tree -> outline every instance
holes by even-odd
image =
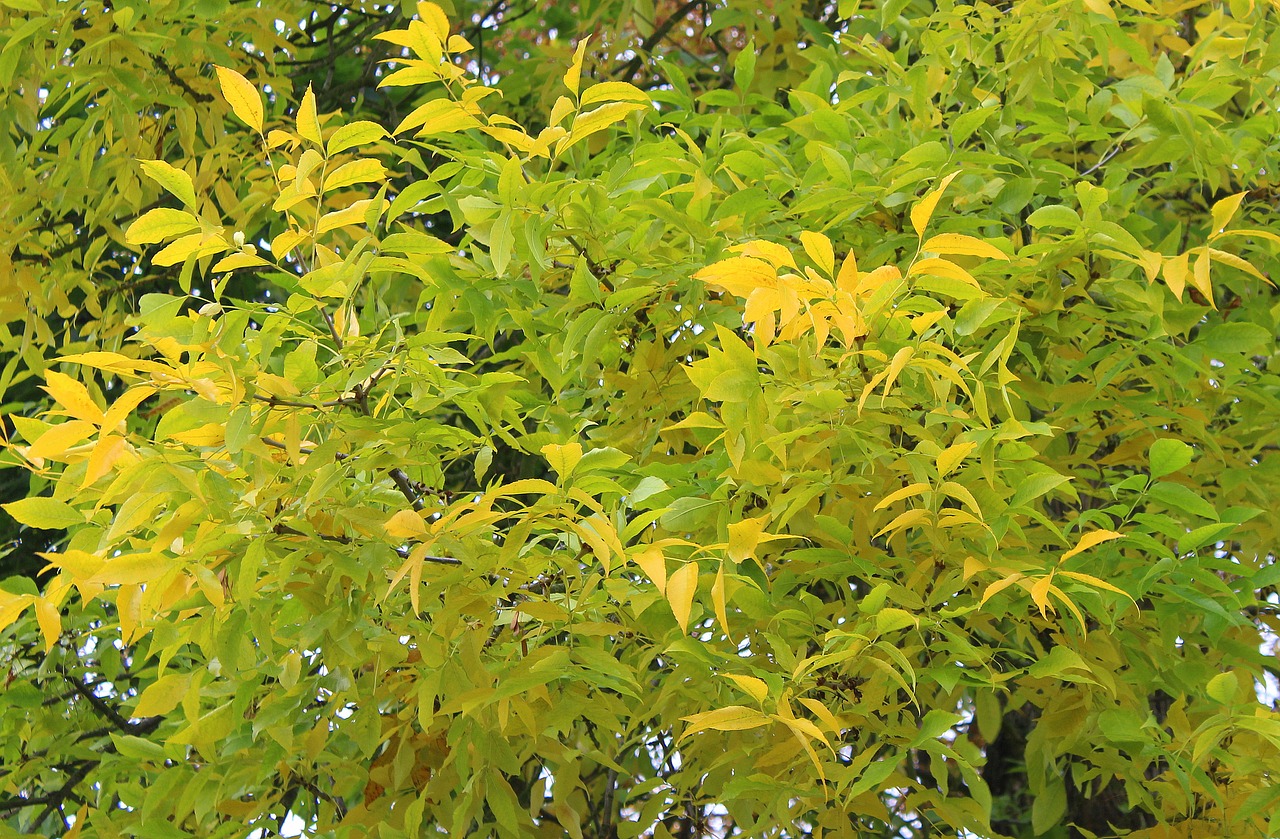
[[[32,475],[28,496],[5,505],[48,571],[0,583],[7,688],[0,696],[0,812],[11,835],[450,835],[1268,836],[1280,825],[1275,691],[1277,430],[1275,173],[1280,166],[1275,7],[1238,2],[898,3],[418,5],[413,9],[215,3],[190,11],[62,8],[50,42],[42,5],[5,19],[9,77],[23,69],[6,155],[17,208],[7,247],[7,461]]]

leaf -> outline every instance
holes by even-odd
[[[688,725],[679,737],[678,742],[697,733],[708,730],[726,731],[749,730],[769,724],[772,719],[759,711],[744,706],[734,705],[707,712],[681,717]]]
[[[540,451],[557,474],[562,484],[570,475],[583,456],[583,449],[580,443],[572,442],[567,444],[548,444],[542,447]]]
[[[60,636],[62,627],[60,610],[47,597],[39,596],[34,599],[34,609],[40,631],[45,644],[45,653],[49,652],[57,642]]]
[[[64,408],[66,414],[75,418],[89,422],[100,427],[104,420],[104,413],[92,398],[87,389],[80,381],[60,372],[50,370],[45,373],[46,384],[42,388]]]
[[[1211,210],[1211,223],[1210,240],[1223,233],[1227,225],[1236,214],[1247,193],[1241,192],[1222,199],[1214,203]]]
[[[197,202],[191,177],[184,171],[173,166],[162,160],[140,160],[139,163],[144,173],[159,184],[166,190],[177,197],[189,208],[196,209]]]
[[[327,175],[322,188],[323,193],[360,183],[385,180],[386,170],[381,162],[373,159],[366,158],[352,161],[342,165]]]
[[[578,43],[570,66],[563,76],[563,82],[573,96],[578,96],[582,67],[589,41],[589,37],[583,37]]]
[[[1148,452],[1148,460],[1151,477],[1159,478],[1180,470],[1191,462],[1194,449],[1178,439],[1163,438],[1153,443]]]
[[[935,189],[922,198],[912,209],[910,213],[911,223],[919,238],[923,239],[923,235],[933,214],[942,194],[950,183],[959,175],[958,171],[943,178]]]
[[[1036,229],[1047,227],[1061,227],[1074,230],[1081,226],[1081,219],[1075,210],[1064,205],[1045,205],[1032,212],[1027,218],[1027,224]]]
[[[351,148],[368,144],[388,136],[388,132],[380,124],[365,120],[359,120],[337,128],[331,135],[328,141],[326,149],[327,155],[331,157]]]
[[[649,95],[642,90],[627,82],[607,81],[592,86],[583,91],[579,102],[584,107],[601,102],[613,100],[638,102],[647,104],[651,101]]]
[[[834,251],[830,240],[824,235],[803,230],[799,235],[800,240],[808,256],[826,276],[833,277],[835,273],[835,260]]]
[[[176,672],[167,674],[156,680],[141,693],[133,710],[133,716],[138,718],[165,715],[177,707],[186,695],[192,680],[191,673]]]
[[[669,576],[664,594],[682,631],[687,632],[692,606],[698,583],[698,563],[688,561]]]
[[[34,497],[4,504],[3,509],[14,519],[25,526],[47,530],[61,530],[85,523],[86,518],[83,514],[64,502],[46,497]]]
[[[976,443],[967,441],[954,444],[938,454],[935,461],[939,476],[944,477],[956,468],[977,447]]]
[[[1123,538],[1123,534],[1114,531],[1102,530],[1096,530],[1083,535],[1077,543],[1075,547],[1064,553],[1059,560],[1059,564],[1074,556],[1079,554],[1099,544],[1116,539]]]
[[[383,527],[387,534],[395,538],[407,539],[412,538],[421,538],[427,536],[429,532],[421,515],[414,510],[400,510],[384,523]]]
[[[261,136],[263,130],[264,110],[260,94],[256,87],[238,72],[232,69],[215,65],[216,71],[223,96],[237,117]]]
[[[574,119],[567,136],[560,140],[556,148],[557,156],[562,154],[569,148],[589,136],[605,129],[623,120],[630,114],[646,109],[645,105],[626,102],[615,102],[602,105],[594,110],[578,114]]]
[[[1190,488],[1183,485],[1166,481],[1158,481],[1148,489],[1148,496],[1153,499],[1165,505],[1181,511],[1216,521],[1220,518],[1215,507]]]
[[[296,114],[296,123],[298,132],[301,137],[323,148],[322,128],[318,118],[316,101],[314,93],[309,83]]]
[[[767,698],[769,690],[767,683],[760,679],[752,676],[737,674],[725,674],[726,678],[730,679],[757,702],[762,702]]]
[[[187,233],[199,228],[199,220],[192,214],[181,210],[166,208],[156,208],[146,213],[131,224],[125,234],[125,239],[128,244],[137,245],[157,243],[167,238]]]
[[[1235,703],[1239,688],[1239,682],[1234,672],[1223,672],[1214,676],[1206,683],[1205,690],[1209,697],[1220,704],[1231,705]]]
[[[962,255],[975,256],[1007,261],[1009,257],[997,248],[989,243],[971,236],[960,234],[949,233],[935,235],[925,242],[920,248],[924,251],[953,255]]]
[[[901,500],[919,495],[930,489],[930,484],[922,482],[919,482],[910,484],[891,493],[883,498],[874,506],[873,510],[877,511],[885,508]]]

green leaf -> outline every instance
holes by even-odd
[[[1061,227],[1074,230],[1080,226],[1081,220],[1078,214],[1072,208],[1062,205],[1045,205],[1032,212],[1027,218],[1027,223],[1037,229],[1045,227]]]
[[[1159,478],[1180,470],[1191,462],[1194,450],[1184,442],[1169,438],[1163,438],[1153,443],[1148,452],[1148,458],[1150,473],[1153,478]]]
[[[1153,499],[1174,509],[1211,519],[1218,519],[1218,514],[1214,506],[1205,500],[1193,490],[1181,484],[1162,481],[1153,485],[1148,491],[1148,496]]]

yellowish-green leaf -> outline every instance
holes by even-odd
[[[84,523],[86,519],[84,514],[64,502],[46,497],[31,497],[3,505],[4,510],[16,521],[29,527],[47,530],[60,530]]]
[[[973,442],[966,441],[955,444],[940,452],[936,459],[936,466],[940,477],[944,477],[956,468],[978,445]]]
[[[383,180],[385,176],[385,168],[380,161],[369,158],[363,158],[346,163],[329,173],[324,182],[323,191],[327,192],[360,183]]]
[[[367,144],[385,138],[388,132],[380,124],[365,120],[361,120],[339,127],[329,138],[326,151],[330,157],[350,148]]]
[[[197,202],[192,179],[186,172],[173,166],[162,160],[140,160],[140,165],[144,173],[170,193],[177,197],[188,207],[196,209]]]
[[[125,239],[128,244],[137,245],[157,243],[167,238],[187,233],[199,227],[199,220],[189,212],[170,208],[155,208],[137,219],[130,225],[125,234]]]
[[[574,119],[568,134],[557,144],[556,155],[562,154],[578,142],[623,120],[630,114],[645,109],[645,105],[627,102],[613,102],[601,106],[591,111],[578,114]]]
[[[666,559],[660,548],[653,546],[648,546],[632,557],[633,561],[638,565],[655,585],[660,594],[665,595],[667,581],[666,566]]]
[[[628,101],[646,103],[651,102],[648,94],[628,82],[607,81],[602,83],[594,85],[582,92],[580,103],[583,107],[606,101]]]
[[[253,130],[261,134],[263,129],[264,111],[260,94],[256,87],[238,72],[232,69],[215,65],[215,68],[223,95],[235,115]]]
[[[583,448],[578,442],[572,442],[567,444],[548,444],[542,447],[541,451],[551,467],[558,475],[562,483],[567,479],[583,456]]]
[[[878,511],[892,505],[898,501],[908,498],[920,495],[931,487],[928,483],[920,482],[916,482],[893,492],[879,501],[873,509]]]
[[[137,718],[164,715],[175,709],[182,701],[189,689],[192,677],[190,673],[169,673],[148,686],[140,695],[132,715]]]

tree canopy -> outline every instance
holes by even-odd
[[[305,0],[103,3],[6,0],[0,18],[5,224],[0,232],[0,339],[6,551],[0,589],[0,834],[88,837],[410,836],[1263,837],[1280,834],[1276,497],[1280,497],[1279,235],[1273,222],[1280,168],[1280,5],[1249,0],[1024,0],[1019,2],[622,0],[319,4]]]

